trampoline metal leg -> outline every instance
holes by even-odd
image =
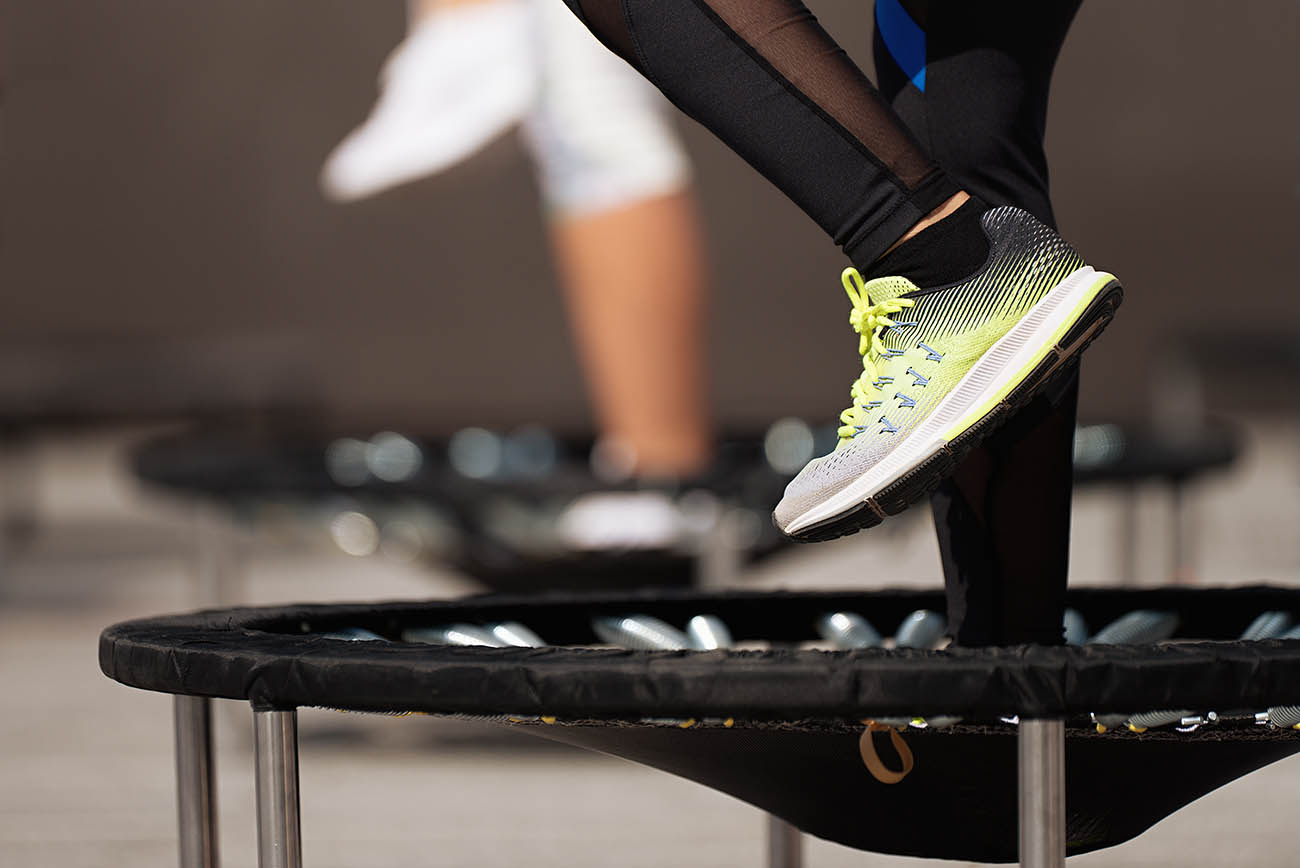
[[[768,845],[768,868],[802,868],[803,864],[802,834],[800,830],[776,816],[766,814]]]
[[[716,527],[696,541],[696,587],[701,590],[717,590],[735,586],[743,570],[743,546],[739,539],[741,517],[724,504],[718,503],[719,514]]]
[[[213,761],[210,700],[204,697],[177,695],[174,699],[174,716],[180,868],[216,868],[219,864],[215,794],[215,772]]]
[[[215,505],[203,503],[197,507],[194,517],[194,543],[197,604],[204,607],[228,605],[238,597],[235,586],[240,572],[240,543],[231,521],[219,512]]]
[[[258,868],[302,868],[301,847],[296,711],[270,711],[254,710],[255,763],[258,852]]]
[[[1062,720],[1022,720],[1019,725],[1019,760],[1018,765],[1019,787],[1019,853],[1021,868],[1063,868],[1065,861],[1065,808],[1064,725]]]

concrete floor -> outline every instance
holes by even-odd
[[[140,498],[111,467],[90,457],[59,465],[72,475],[47,487],[46,503],[58,517],[30,546],[10,554],[0,582],[0,866],[58,868],[174,864],[176,856],[170,698],[122,687],[98,673],[97,632],[115,620],[194,607],[204,602],[192,575],[192,512],[175,503]],[[514,732],[487,738],[454,722],[303,711],[301,718],[302,810],[305,864],[314,868],[369,866],[620,866],[762,866],[764,820],[757,810],[695,784],[628,763],[567,749]],[[1076,866],[1254,866],[1270,868],[1300,864],[1300,756],[1234,782],[1169,818],[1130,844],[1071,860]],[[359,560],[298,544],[250,539],[239,596],[251,602],[445,596],[471,589],[466,581],[376,560]],[[221,849],[227,866],[255,863],[251,743],[247,708],[222,701],[216,714]],[[808,868],[915,866],[929,863],[878,856],[808,839]],[[800,560],[798,570],[769,570],[763,583],[799,584],[829,578]],[[896,546],[926,532],[923,526],[892,538]]]

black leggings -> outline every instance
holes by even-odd
[[[1054,226],[1043,145],[1050,80],[1055,61],[1081,0],[935,0],[877,0],[874,55],[881,91],[920,142],[963,187],[994,205],[1015,204]],[[949,628],[959,645],[1060,643],[1069,554],[1073,438],[1078,392],[1077,369],[1051,393],[1038,398],[965,460],[932,498],[949,604]],[[917,68],[917,30],[925,41]]]
[[[878,92],[798,0],[564,0],[604,43],[643,73],[679,107],[712,131],[816,220],[860,269],[873,262],[922,216],[963,188],[993,204],[1015,204],[1052,223],[1043,140],[1050,72],[1080,0],[877,0],[874,50],[880,85]],[[948,591],[950,630],[961,644],[1060,643],[1068,558],[1072,445],[1078,382],[1072,375],[1052,394],[1039,398],[966,460],[932,499]]]
[[[1011,204],[1025,209],[1049,225],[1054,225],[1044,144],[1049,87],[1056,58],[1082,0],[876,0],[873,51],[880,91],[923,147],[965,189],[993,205]],[[923,66],[917,71],[918,38]],[[911,81],[920,77],[924,90]]]
[[[684,112],[702,123],[800,206],[844,249],[856,266],[865,269],[923,216],[958,192],[958,186],[929,157],[867,79],[798,0],[564,0],[603,43],[638,69]]]

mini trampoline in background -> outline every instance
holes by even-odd
[[[122,623],[103,631],[100,664],[106,675],[131,686],[175,694],[182,866],[216,865],[209,697],[250,701],[254,712],[260,865],[275,868],[300,865],[295,709],[310,706],[462,716],[488,727],[510,727],[658,767],[740,798],[811,834],[867,851],[1059,867],[1066,856],[1122,843],[1209,791],[1300,749],[1300,641],[1241,637],[1273,635],[1300,616],[1300,590],[1248,589],[1080,590],[1068,595],[1074,621],[1099,632],[1090,645],[982,648],[868,647],[825,651],[809,644],[831,612],[883,626],[923,621],[915,613],[944,607],[941,593],[705,593],[674,591],[476,597],[454,602],[232,609]],[[601,635],[634,615],[668,633],[691,623],[695,647],[724,646],[709,650],[630,650],[600,646]],[[521,625],[549,644],[539,647],[424,645],[431,636],[447,642],[447,628],[488,632],[501,624]],[[1106,644],[1133,615],[1158,627],[1143,644]],[[707,628],[690,620],[712,615]]]
[[[152,439],[134,450],[133,470],[143,482],[217,507],[213,512],[235,525],[306,532],[353,556],[380,554],[452,567],[495,591],[620,587],[721,586],[740,569],[789,546],[768,515],[792,475],[818,449],[829,451],[835,432],[816,432],[798,420],[784,420],[763,433],[733,433],[720,437],[713,466],[695,478],[661,485],[632,481],[590,436],[561,434],[532,424],[505,431],[471,427],[437,439],[384,431],[360,437],[322,429],[209,429]]]
[[[743,569],[791,545],[772,525],[769,514],[788,482],[808,460],[833,448],[837,429],[787,417],[761,432],[732,432],[719,440],[715,464],[699,477],[673,486],[643,487],[623,478],[590,436],[565,436],[534,424],[505,431],[469,427],[443,438],[413,437],[389,431],[359,437],[321,428],[208,428],[152,439],[135,449],[132,468],[142,481],[217,507],[201,513],[196,551],[200,574],[214,578],[207,603],[229,602],[221,586],[234,558],[214,521],[306,533],[352,555],[382,554],[449,565],[495,591],[691,586],[713,589],[735,584]],[[1207,425],[1181,429],[1176,437],[1137,427],[1109,424],[1080,427],[1076,437],[1075,485],[1119,484],[1131,495],[1138,482],[1164,482],[1177,497],[1191,480],[1233,461],[1240,450],[1231,430]],[[1185,534],[1173,534],[1175,561],[1185,561]],[[1124,537],[1123,555],[1131,570],[1135,539]]]

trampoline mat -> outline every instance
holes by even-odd
[[[627,759],[689,779],[731,795],[786,820],[809,834],[854,848],[905,856],[1014,863],[1018,851],[1017,739],[1015,726],[909,730],[902,734],[915,762],[912,771],[897,784],[883,784],[869,773],[858,752],[862,727],[741,727],[614,726],[593,724],[530,725],[522,728],[549,739]],[[1072,727],[1066,741],[1067,846],[1070,856],[1127,842],[1173,812],[1234,779],[1300,751],[1300,738],[1252,727],[1226,739],[1222,733],[1160,735],[1098,734]],[[875,733],[878,754],[891,769],[899,763],[884,733]]]
[[[942,606],[941,593],[906,591],[831,593],[668,591],[475,597],[466,600],[222,610],[121,623],[104,630],[99,647],[102,671],[124,684],[171,693],[244,699],[260,710],[320,706],[357,710],[465,715],[502,726],[507,719],[540,736],[643,763],[720,790],[772,813],[811,834],[859,849],[904,855],[997,862],[1015,860],[1017,849],[1017,729],[1002,716],[1059,717],[1067,722],[1068,851],[1075,854],[1124,842],[1184,805],[1225,783],[1300,750],[1300,732],[1256,724],[1257,711],[1300,704],[1300,641],[1235,639],[1262,611],[1300,612],[1300,591],[1291,588],[1073,590],[1068,598],[1090,624],[1105,624],[1136,608],[1175,612],[1181,626],[1171,641],[1143,645],[1025,646],[947,649],[879,648],[833,651],[800,648],[820,613],[858,611],[883,624],[899,623],[909,612]],[[646,613],[678,625],[699,612],[716,614],[740,641],[763,640],[767,650],[645,651],[591,646],[593,616]],[[902,735],[915,763],[898,784],[884,784],[868,770],[859,747],[864,718],[957,716],[965,721],[946,728],[907,727]],[[408,627],[520,620],[555,645],[544,647],[451,647],[400,640]],[[1144,710],[1220,711],[1213,725],[1097,732],[1088,721],[1089,712],[1132,714]],[[876,755],[889,769],[899,768],[887,734],[875,734]],[[370,630],[378,642],[331,638],[332,630]]]

